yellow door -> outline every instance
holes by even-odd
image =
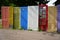
[[[56,32],[57,31],[57,27],[56,22],[57,24],[57,17],[56,19],[57,15],[57,11],[56,6],[51,6],[49,7],[48,8],[48,30],[46,31],[51,32]]]

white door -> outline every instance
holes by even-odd
[[[38,6],[28,6],[28,29],[37,30],[38,30]]]

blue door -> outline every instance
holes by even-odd
[[[59,33],[60,31],[60,5],[57,5],[57,27]]]
[[[25,7],[21,7],[21,27],[22,29],[27,30],[28,18],[27,20],[28,16],[28,7],[24,6]]]

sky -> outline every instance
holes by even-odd
[[[49,0],[51,1],[46,4],[49,6],[55,6],[55,4],[54,3],[58,0]]]

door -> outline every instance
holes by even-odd
[[[9,28],[9,7],[5,6],[1,7],[2,19],[2,27],[6,29]]]
[[[39,30],[46,31],[48,26],[48,6],[44,4],[40,4],[42,5],[39,5]]]
[[[28,18],[28,7],[26,6],[22,7],[21,8],[21,25],[22,29],[27,30]]]
[[[38,30],[38,6],[28,6],[28,29],[31,30]]]
[[[57,29],[59,33],[60,31],[60,5],[57,5]]]

